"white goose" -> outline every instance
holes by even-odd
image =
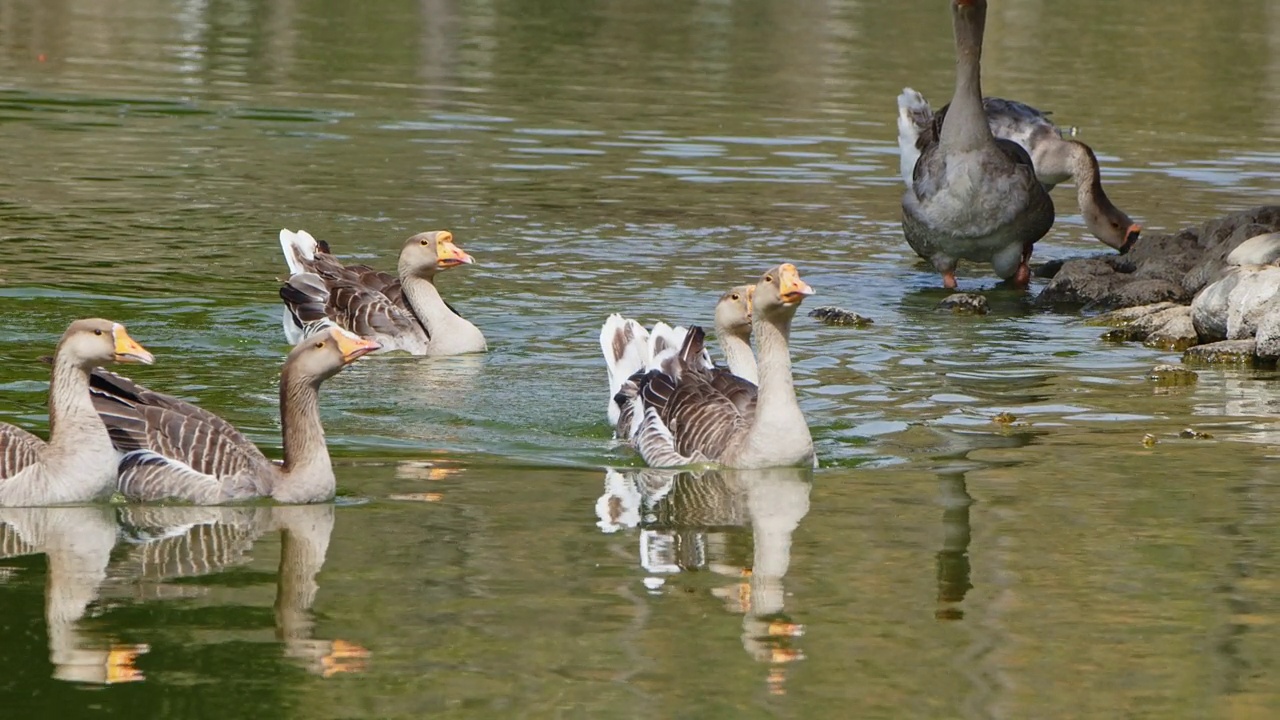
[[[153,363],[154,357],[131,338],[122,325],[104,319],[84,319],[73,322],[64,333],[54,354],[49,393],[49,416],[50,434],[48,443],[16,426],[0,423],[0,506],[24,506],[84,502],[109,494],[115,485],[115,470],[119,455],[112,445],[107,429],[96,413],[90,397],[90,372],[96,366],[113,362]]]
[[[915,253],[930,261],[942,276],[944,288],[956,288],[955,269],[959,260],[991,262],[998,276],[1024,287],[1030,280],[1029,261],[1034,243],[1047,233],[1055,220],[1053,202],[1036,177],[1030,155],[1015,142],[993,138],[981,101],[980,64],[987,0],[951,0],[956,56],[956,86],[951,105],[935,141],[922,149],[902,201],[904,236]]]
[[[660,321],[648,332],[636,321],[614,313],[606,321],[601,332],[600,341],[609,374],[610,392],[608,415],[618,440],[628,440],[640,421],[630,413],[630,406],[619,401],[617,395],[626,381],[634,375],[667,366],[669,371],[678,371],[668,366],[676,359],[689,330],[682,326],[671,327]],[[749,389],[752,399],[757,381],[757,367],[750,343],[752,317],[751,301],[755,285],[742,285],[730,289],[718,300],[715,311],[716,334],[727,363],[727,368],[714,365],[704,348],[700,357],[700,365],[711,372],[719,382],[728,386],[739,385]]]
[[[318,410],[320,384],[347,365],[378,348],[378,344],[332,326],[294,347],[283,364],[280,381],[280,407],[284,452],[283,464],[270,462],[255,445],[223,419],[188,402],[147,389],[123,377],[100,370],[92,374],[93,401],[116,446],[125,454],[119,464],[119,489],[128,499],[148,501],[176,499],[198,504],[216,504],[265,496],[284,503],[322,502],[332,498],[337,487]]]
[[[304,231],[280,230],[280,242],[291,275],[279,292],[285,304],[283,319],[285,335],[292,345],[311,332],[315,324],[327,319],[356,334],[378,342],[384,352],[398,350],[415,355],[450,355],[486,351],[485,337],[475,325],[465,319],[441,297],[434,283],[437,273],[475,261],[455,244],[449,231],[424,232],[408,238],[401,248],[396,276],[361,265],[343,266],[325,244]]]
[[[765,273],[757,284],[753,299],[753,331],[757,342],[759,378],[758,399],[745,404],[717,385],[711,372],[699,361],[703,348],[703,330],[691,327],[676,361],[626,380],[618,394],[640,420],[633,439],[639,453],[650,466],[669,467],[709,462],[728,467],[752,469],[814,463],[812,438],[794,393],[789,348],[790,324],[802,300],[813,293],[792,264],[782,264]]]
[[[1078,202],[1086,226],[1095,237],[1124,254],[1139,238],[1141,226],[1113,204],[1103,189],[1098,161],[1092,149],[1084,143],[1066,138],[1045,113],[1023,103],[988,96],[982,101],[993,137],[1015,142],[1026,150],[1032,159],[1037,179],[1048,189],[1068,180],[1076,185]],[[935,142],[949,106],[934,113],[923,96],[912,88],[905,88],[898,98],[899,118],[900,169],[904,182],[911,188],[914,168],[923,148]]]

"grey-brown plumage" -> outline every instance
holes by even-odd
[[[439,296],[434,279],[439,272],[475,261],[453,243],[452,234],[446,231],[420,233],[403,242],[397,276],[362,265],[344,265],[329,251],[329,247],[305,232],[280,231],[280,242],[292,274],[279,291],[285,306],[283,318],[286,337],[293,343],[315,330],[318,323],[326,319],[361,336],[379,342],[385,351],[400,350],[417,355],[449,355],[486,350],[483,334]]]
[[[118,454],[112,445],[106,428],[94,410],[89,391],[89,373],[95,366],[115,362],[153,362],[152,355],[130,338],[122,325],[102,318],[73,321],[64,334],[53,357],[49,394],[50,438],[48,443],[17,427],[0,424],[0,506],[43,505],[88,501],[109,493],[114,486]]]
[[[642,377],[654,369],[669,375],[677,375],[683,370],[679,354],[686,341],[688,328],[656,323],[651,331],[647,331],[635,321],[614,313],[607,319],[601,331],[601,346],[609,373],[610,387],[609,419],[615,430],[615,438],[628,442],[639,425],[634,403],[625,402],[626,397],[634,397]],[[691,357],[698,367],[710,372],[712,381],[726,392],[731,392],[736,402],[745,409],[754,403],[757,374],[756,361],[750,345],[754,284],[733,287],[721,296],[715,308],[716,334],[728,367],[713,364],[701,336]]]
[[[119,465],[119,489],[127,498],[138,500],[179,499],[198,504],[212,504],[266,496],[287,503],[321,502],[334,496],[335,482],[319,417],[318,396],[320,384],[350,363],[376,349],[377,344],[333,326],[295,346],[283,365],[280,383],[280,405],[285,457],[281,465],[270,462],[252,442],[216,415],[178,398],[151,391],[125,378],[101,370],[93,374],[93,401],[115,444],[124,454]]]
[[[753,468],[805,464],[813,462],[812,440],[794,394],[788,342],[791,321],[802,299],[813,292],[800,278],[794,266],[785,263],[765,273],[755,287],[753,328],[759,347],[757,355],[760,381],[754,406],[743,395],[750,392],[740,384],[727,385],[717,381],[715,374],[696,362],[702,348],[703,336],[699,327],[690,328],[674,371],[652,370],[622,390],[624,404],[630,404],[641,419],[634,443],[649,466],[666,467],[711,462],[730,467]]]
[[[945,288],[956,288],[955,269],[960,259],[991,263],[999,276],[1025,286],[1030,280],[1029,260],[1033,244],[1046,234],[1054,222],[1053,202],[1036,177],[1030,155],[1015,142],[993,137],[981,102],[980,61],[987,0],[951,0],[957,57],[957,82],[951,105],[938,131],[938,141],[923,148],[914,168],[911,184],[903,197],[903,230],[908,243],[917,254],[929,260],[942,275]]]
[[[1060,183],[1070,181],[1076,185],[1077,199],[1086,226],[1093,235],[1106,244],[1125,253],[1138,239],[1142,227],[1114,205],[1103,188],[1097,156],[1087,144],[1066,137],[1044,112],[1023,103],[987,96],[982,103],[993,137],[1015,142],[1029,154],[1038,180],[1048,191]],[[912,185],[914,169],[922,150],[938,141],[949,105],[934,113],[922,95],[911,88],[905,88],[899,97],[899,139],[901,171],[908,188]]]

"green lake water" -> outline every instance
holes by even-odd
[[[391,269],[404,237],[446,227],[478,263],[442,276],[443,293],[489,337],[489,354],[441,359],[369,357],[326,383],[321,403],[341,496],[331,506],[219,509],[102,507],[0,510],[0,715],[7,717],[463,717],[1270,718],[1280,715],[1280,460],[1275,455],[1280,390],[1275,371],[1206,368],[1193,388],[1157,389],[1145,373],[1178,355],[1105,341],[1079,315],[1038,311],[1028,295],[997,287],[990,268],[961,266],[961,288],[985,293],[993,312],[968,318],[936,312],[942,284],[901,237],[895,95],[909,84],[941,106],[953,88],[953,49],[946,1],[797,0],[602,2],[247,0],[1,0],[0,5],[0,419],[46,433],[47,368],[39,362],[72,318],[101,315],[122,322],[158,359],[129,376],[218,412],[279,457],[275,380],[282,357],[279,228],[307,229],[345,258]],[[1259,0],[1169,4],[990,0],[983,89],[1047,109],[1099,153],[1111,199],[1156,234],[1280,198],[1280,4]],[[780,261],[794,262],[817,293],[806,306],[837,304],[875,319],[869,329],[831,328],[800,314],[792,334],[797,388],[822,462],[819,470],[658,476],[610,442],[598,329],[607,313],[708,325],[716,297]],[[1111,252],[1085,232],[1071,187],[1058,188],[1056,227],[1036,246],[1035,261]]]

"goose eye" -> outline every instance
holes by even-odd
[[[420,241],[420,245],[425,247],[429,244],[429,240],[425,239],[424,239]]]
[[[315,347],[318,348],[322,348],[326,345],[324,341],[320,341],[316,343],[315,342]]]
[[[765,280],[766,282],[771,283],[774,281],[772,275],[766,275]]]
[[[740,296],[739,295],[735,293],[736,294],[731,295],[731,299],[735,301],[739,300]]]
[[[94,332],[95,335],[100,336],[104,333],[101,329],[95,329]]]

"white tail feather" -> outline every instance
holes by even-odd
[[[921,153],[915,144],[922,130],[919,119],[931,117],[932,111],[926,99],[918,92],[907,86],[897,98],[899,111],[898,116],[898,141],[900,152],[900,170],[904,183],[911,188],[915,165]]]
[[[292,275],[308,271],[302,264],[302,260],[314,260],[318,245],[315,239],[310,234],[303,230],[293,232],[287,229],[280,229],[279,239],[284,256]]]
[[[644,369],[647,359],[647,349],[649,342],[649,333],[636,321],[624,318],[618,314],[612,314],[606,321],[602,328],[600,339],[601,349],[606,361],[609,377],[610,394],[608,404],[608,414],[611,425],[617,425],[620,409],[613,399],[631,375]]]

